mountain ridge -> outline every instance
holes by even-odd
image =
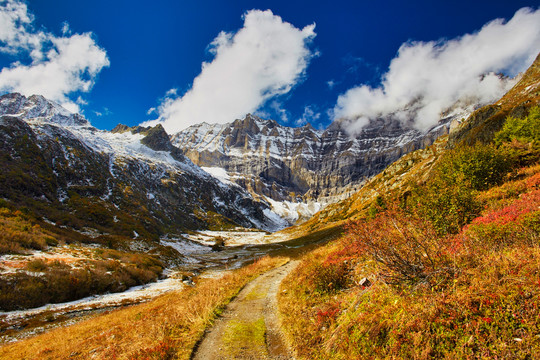
[[[385,167],[405,154],[430,145],[441,135],[447,134],[454,123],[473,110],[467,109],[445,118],[436,125],[424,132],[405,125],[400,121],[384,119],[373,120],[355,136],[349,134],[347,120],[335,121],[326,130],[316,130],[310,124],[295,128],[279,125],[275,120],[264,120],[251,114],[227,124],[212,124],[204,123],[191,126],[171,136],[171,142],[181,150],[183,154],[199,166],[226,172],[229,179],[248,191],[256,198],[260,198],[274,204],[297,204],[318,209],[352,195],[357,190],[370,178],[382,171]],[[314,213],[296,215],[301,220],[305,220]]]
[[[29,184],[42,190],[46,202],[57,207],[60,212],[73,211],[73,200],[80,197],[95,199],[95,204],[86,204],[84,208],[100,206],[103,213],[97,217],[108,216],[112,218],[117,210],[146,218],[153,224],[146,233],[156,233],[150,238],[165,234],[167,229],[180,234],[185,229],[205,228],[213,226],[210,213],[216,214],[226,223],[274,230],[287,224],[276,215],[271,213],[266,203],[257,202],[239,188],[226,186],[196,166],[172,145],[162,127],[158,126],[135,133],[106,132],[92,127],[88,121],[78,114],[73,114],[40,96],[25,97],[17,93],[0,96],[0,130],[3,134],[1,147],[6,175],[0,179],[3,198],[9,199],[23,197],[30,203],[37,201],[31,194],[25,194],[25,184],[22,179],[17,186],[13,186],[13,178],[25,178],[29,176],[22,171],[36,165],[40,169]],[[21,148],[32,147],[36,159],[24,159],[13,155]],[[22,139],[27,139],[27,144],[20,143]],[[74,217],[80,217],[75,210]],[[114,224],[106,224],[114,229]],[[139,225],[137,233],[142,233]],[[24,161],[31,162],[25,166]]]

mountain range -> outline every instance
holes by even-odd
[[[373,120],[358,132],[351,134],[347,120],[337,120],[324,130],[316,130],[309,124],[296,128],[283,126],[272,120],[264,120],[251,114],[226,124],[198,124],[174,134],[167,134],[161,125],[150,127],[117,125],[112,131],[95,129],[82,115],[71,113],[57,104],[38,95],[27,97],[17,93],[0,96],[0,154],[3,171],[0,175],[0,195],[4,201],[21,208],[58,227],[74,229],[80,233],[155,240],[169,236],[179,236],[189,230],[247,228],[275,231],[307,220],[330,205],[353,198],[355,193],[372,178],[405,154],[430,146],[442,135],[450,133],[449,146],[473,141],[471,127],[484,129],[484,137],[497,130],[506,116],[523,112],[533,101],[529,99],[536,86],[538,59],[513,89],[497,103],[480,108],[482,104],[470,103],[449,109],[433,128],[422,131],[417,129],[409,122],[388,117]]]
[[[462,117],[463,113],[442,119],[438,125],[426,132],[404,127],[400,122],[376,120],[354,137],[348,133],[343,123],[337,121],[324,131],[315,129],[308,125],[298,128],[285,127],[272,120],[263,120],[253,115],[222,125],[198,124],[170,136],[161,125],[149,127],[119,125],[111,131],[97,130],[81,115],[71,113],[57,104],[38,95],[27,97],[17,93],[0,96],[0,148],[4,171],[0,178],[1,196],[6,200],[25,206],[55,224],[81,229],[87,228],[98,233],[110,233],[133,237],[137,234],[154,239],[169,234],[180,234],[187,229],[207,229],[239,226],[274,231],[307,219],[326,205],[347,197],[358,189],[367,180],[404,154],[431,144],[438,136],[447,132],[452,121]]]

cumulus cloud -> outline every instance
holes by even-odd
[[[425,42],[408,42],[401,46],[396,57],[392,60],[389,69],[382,77],[380,86],[375,88],[365,85],[355,87],[340,95],[333,110],[333,119],[348,119],[351,125],[350,130],[354,132],[366,125],[370,119],[388,116],[405,121],[413,119],[416,127],[420,129],[426,129],[435,124],[440,118],[441,113],[447,110],[456,103],[473,99],[482,103],[487,103],[497,100],[510,88],[513,82],[496,74],[503,73],[510,76],[514,76],[523,71],[532,63],[540,50],[540,10],[524,8],[516,12],[512,19],[506,22],[502,19],[493,20],[476,33],[464,35],[456,39]]]
[[[161,123],[169,133],[173,133],[199,122],[222,123],[229,122],[250,112],[254,112],[270,99],[287,93],[303,78],[310,60],[314,55],[308,47],[311,40],[315,37],[314,24],[298,29],[270,11],[251,10],[243,15],[244,26],[235,33],[221,32],[210,45],[210,51],[214,56],[213,61],[202,63],[202,71],[194,80],[191,89],[180,97],[169,94],[165,96],[158,108],[159,118],[144,124],[149,125]]]
[[[109,60],[105,50],[98,46],[90,33],[71,35],[67,22],[63,24],[63,36],[58,37],[51,33],[33,29],[33,16],[29,12],[26,4],[18,0],[5,0],[0,2],[0,52],[16,56],[19,60],[4,68],[0,72],[0,92],[16,91],[26,95],[39,94],[58,102],[71,111],[79,112],[79,105],[84,105],[84,101],[79,95],[75,101],[68,97],[77,93],[90,91],[99,72],[105,67],[109,66]],[[28,59],[27,64],[22,63],[24,59]]]

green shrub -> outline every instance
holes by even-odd
[[[485,190],[502,183],[508,174],[513,168],[516,162],[513,152],[506,148],[499,148],[493,145],[477,144],[473,146],[466,146],[447,152],[437,163],[429,180],[424,185],[412,185],[413,190],[406,204],[410,211],[416,212],[431,222],[439,235],[458,233],[462,227],[479,215],[482,205],[477,198],[477,192]]]
[[[430,221],[438,235],[455,234],[459,232],[464,225],[468,223],[477,216],[482,208],[473,191],[468,180],[462,176],[455,177],[455,184],[449,184],[443,177],[438,176],[422,186],[414,186],[410,196],[406,203],[408,210]]]
[[[472,190],[485,190],[502,183],[505,177],[512,168],[514,164],[513,155],[504,149],[498,148],[492,145],[487,145],[479,143],[473,146],[467,146],[452,150],[446,154],[437,165],[436,169],[436,173],[438,177],[449,185],[456,185],[465,180]]]
[[[540,105],[530,109],[529,115],[527,117],[520,119],[521,118],[508,117],[503,127],[495,136],[494,140],[497,145],[514,141],[516,141],[527,144],[529,143],[538,146],[540,142]]]

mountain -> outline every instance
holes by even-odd
[[[405,154],[433,143],[440,135],[448,133],[451,121],[465,117],[472,111],[473,105],[469,109],[456,112],[440,120],[438,125],[424,132],[405,125],[399,121],[386,118],[374,120],[354,136],[349,133],[347,121],[335,121],[325,130],[316,130],[310,124],[297,128],[282,126],[272,120],[264,120],[252,114],[228,124],[196,124],[171,136],[172,143],[197,165],[216,176],[239,185],[256,197],[264,198],[273,205],[274,210],[293,222],[299,219],[306,219],[326,205],[348,197],[358,190],[368,179],[381,172],[385,167]]]
[[[0,197],[15,206],[22,207],[55,224],[83,231],[91,230],[100,234],[116,234],[135,238],[140,237],[156,239],[169,233],[178,234],[190,229],[200,229],[242,226],[274,231],[288,224],[271,211],[267,203],[255,200],[240,187],[224,184],[196,166],[169,142],[169,137],[160,125],[152,128],[130,128],[119,126],[113,132],[97,130],[81,115],[71,113],[57,104],[37,95],[27,97],[15,93],[0,96],[0,162],[2,169],[0,176]]]
[[[402,194],[407,192],[411,183],[424,182],[429,176],[432,169],[439,159],[447,150],[466,145],[472,145],[478,142],[488,143],[493,140],[494,133],[500,129],[508,116],[520,118],[526,117],[532,107],[540,106],[540,53],[535,61],[508,92],[500,99],[492,104],[485,105],[474,111],[466,119],[453,123],[448,135],[439,137],[432,145],[407,154],[391,164],[378,174],[365,183],[359,191],[346,198],[323,209],[299,227],[290,231],[309,232],[317,230],[323,227],[361,218],[365,216],[378,197],[393,192]]]
[[[495,132],[501,128],[508,116],[520,118],[525,116],[530,108],[536,105],[540,102],[540,52],[534,62],[520,78],[516,85],[505,94],[501,99],[494,103],[481,108],[476,111],[451,134],[449,141],[449,146],[452,147],[466,144],[470,145],[478,141],[487,142],[491,141]]]

